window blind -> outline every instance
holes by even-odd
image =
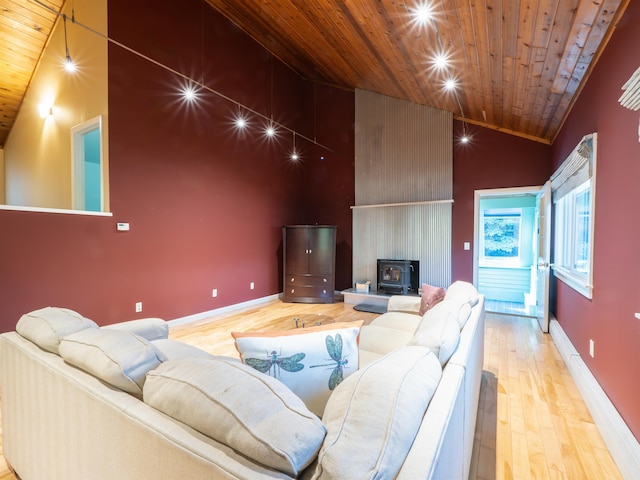
[[[583,138],[572,152],[551,177],[551,186],[553,194],[553,200],[555,202],[577,187],[582,184],[593,176],[593,167],[595,155],[597,133],[593,133],[583,137]]]

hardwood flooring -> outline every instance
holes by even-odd
[[[480,480],[525,479],[618,479],[622,478],[550,336],[540,332],[535,319],[487,313],[485,336],[485,358],[470,478]],[[368,324],[379,315],[355,311],[350,304],[289,304],[276,300],[254,308],[234,312],[171,328],[170,337],[199,347],[213,354],[238,356],[229,332],[233,331],[295,329],[294,317],[298,318],[299,325],[311,325],[330,316],[337,321],[363,320]],[[16,478],[7,467],[4,458],[0,456],[0,480]]]

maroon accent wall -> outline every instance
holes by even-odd
[[[261,134],[263,120],[250,114],[251,130],[243,136],[234,133],[230,123],[239,106],[203,90],[196,104],[183,103],[178,91],[184,82],[180,77],[116,45],[109,44],[109,163],[112,218],[11,211],[0,211],[0,331],[12,330],[22,313],[48,305],[69,307],[102,324],[149,316],[174,319],[281,292],[282,225],[294,223],[330,223],[338,226],[337,288],[348,288],[351,283],[351,211],[354,195],[353,147],[354,93],[315,85],[301,78],[201,0],[170,2],[109,0],[109,33],[110,37],[218,91],[330,148],[326,150],[298,137],[295,146],[304,153],[302,161],[294,164],[288,160],[294,135],[283,131],[277,142],[266,142]],[[130,222],[130,232],[116,232],[116,222]],[[134,303],[143,301],[143,313],[134,314]],[[211,298],[211,289],[218,288],[218,298]]]
[[[640,44],[640,2],[631,2],[610,42],[594,70],[553,146],[552,159],[555,170],[585,134],[598,132],[598,145],[595,218],[593,281],[593,299],[589,300],[557,280],[557,319],[587,365],[636,437],[640,441],[640,385],[637,374],[640,363],[640,322],[633,314],[640,311],[640,224],[635,210],[640,203],[640,190],[637,185],[640,178],[640,144],[638,140],[638,128],[640,113],[631,111],[619,105],[618,99],[623,92],[620,88],[640,65],[640,49],[631,46]],[[589,356],[589,338],[595,341],[595,358]]]
[[[473,282],[474,194],[475,190],[542,185],[550,178],[549,146],[536,142],[482,127],[471,125],[468,128],[473,140],[467,144],[461,144],[457,141],[462,135],[462,122],[454,121],[453,187],[454,204],[452,210],[452,279]],[[470,242],[472,247],[468,252],[463,249],[464,242]]]

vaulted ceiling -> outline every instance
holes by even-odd
[[[205,0],[305,78],[347,89],[360,88],[453,112],[459,119],[546,143],[551,143],[630,0],[366,0]],[[58,12],[65,0],[0,0],[0,146],[4,144],[56,17],[43,3]],[[434,17],[421,24],[417,19],[422,6],[428,6]],[[439,52],[448,57],[448,65],[437,69],[433,62]],[[446,90],[443,85],[451,78],[456,82],[454,90]]]

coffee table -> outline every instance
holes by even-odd
[[[291,328],[303,328],[324,325],[334,323],[336,322],[334,318],[323,314],[298,314],[296,315],[291,315],[282,317],[277,320],[278,324],[281,324]]]

